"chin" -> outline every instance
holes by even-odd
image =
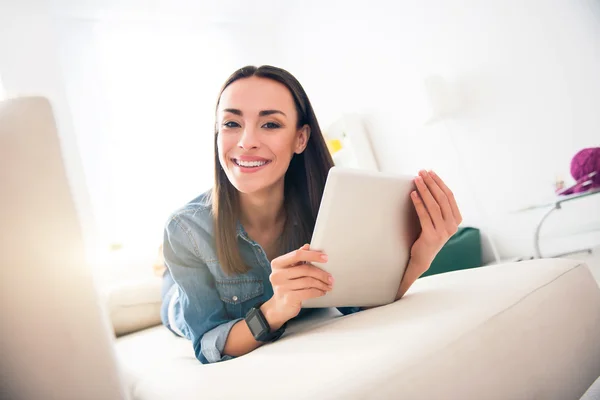
[[[260,192],[266,188],[267,187],[266,185],[254,184],[247,182],[240,182],[237,180],[232,180],[234,181],[230,181],[235,188],[236,188],[238,192],[245,194],[251,194]]]
[[[275,186],[279,181],[283,182],[283,173],[281,177],[269,175],[270,176],[261,176],[258,174],[255,176],[237,176],[236,174],[232,174],[229,179],[232,184],[240,193],[249,194],[254,194],[262,192]]]

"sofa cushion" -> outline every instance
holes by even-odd
[[[152,277],[150,278],[120,282],[112,285],[103,291],[105,306],[107,311],[115,333],[118,336],[137,331],[161,324],[160,316],[161,300],[161,290],[162,280],[158,277]]]
[[[484,267],[431,276],[417,281],[403,299],[392,304],[346,316],[331,310],[320,311],[310,318],[291,325],[287,333],[277,342],[264,346],[245,356],[216,364],[202,365],[195,359],[191,345],[187,340],[175,337],[161,327],[126,336],[117,341],[117,353],[130,381],[133,399],[252,398],[287,398],[351,399],[358,398],[457,399],[474,398],[498,399],[517,398],[572,399],[580,397],[600,373],[600,289],[585,265],[573,260],[548,259]]]
[[[581,398],[580,400],[596,400],[600,399],[600,377],[598,377],[590,387],[584,394]]]

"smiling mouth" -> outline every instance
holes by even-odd
[[[236,159],[232,159],[232,162],[236,165],[240,167],[247,168],[256,168],[261,167],[271,162],[270,160],[256,161],[244,161]]]

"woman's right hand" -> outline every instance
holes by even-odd
[[[321,252],[310,250],[308,243],[299,249],[283,255],[272,260],[271,264],[272,270],[270,277],[274,292],[273,297],[262,305],[261,309],[271,328],[275,330],[292,318],[298,315],[302,307],[302,302],[308,299],[323,296],[332,289],[333,279],[330,274],[309,263],[314,262],[323,263],[327,261],[327,256]]]

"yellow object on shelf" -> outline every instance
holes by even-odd
[[[342,144],[340,140],[338,139],[327,139],[326,142],[328,148],[331,155],[335,154],[337,152],[342,149]]]

